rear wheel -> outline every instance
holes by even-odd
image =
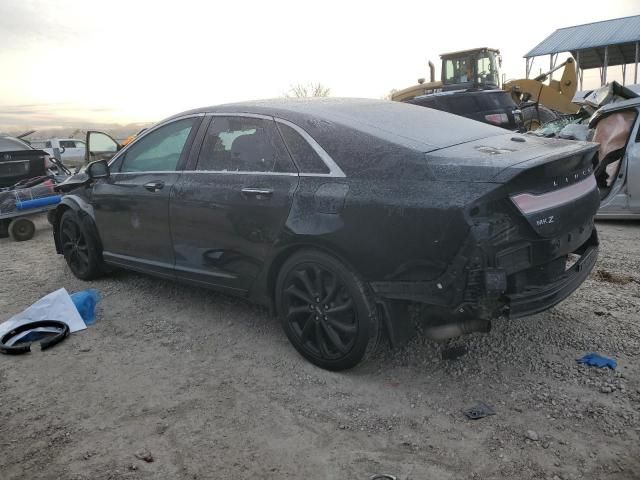
[[[32,239],[35,233],[35,225],[30,219],[26,218],[14,218],[10,223],[8,227],[8,232],[10,237],[15,241],[26,241]]]
[[[331,256],[317,251],[308,250],[294,254],[282,267],[276,285],[276,300],[278,313],[284,329],[290,341],[302,356],[319,367],[331,370],[342,370],[354,367],[374,351],[379,341],[381,329],[375,306],[367,287],[356,273]]]
[[[526,107],[522,108],[523,125],[526,131],[530,131],[538,129],[539,127],[548,122],[555,120],[559,118],[557,114],[551,110],[541,105],[531,105]]]
[[[103,263],[101,254],[98,243],[85,223],[87,220],[80,217],[79,214],[72,210],[68,210],[63,213],[60,223],[59,234],[60,243],[64,257],[72,272],[77,278],[84,280],[90,280],[99,277],[103,272]]]

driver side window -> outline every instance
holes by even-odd
[[[197,119],[192,117],[186,119],[178,120],[163,126],[146,135],[130,147],[125,154],[120,172],[175,171],[190,133]]]

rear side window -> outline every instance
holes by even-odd
[[[296,131],[291,127],[282,123],[278,123],[278,127],[289,151],[300,172],[305,173],[325,174],[330,173],[329,169],[309,143]]]
[[[285,146],[277,131],[274,120],[270,120],[238,116],[215,116],[208,130],[198,159],[197,170],[206,171],[235,172],[296,172]]]
[[[61,140],[59,143],[60,147],[63,148],[76,148],[76,145],[74,141],[65,140]]]

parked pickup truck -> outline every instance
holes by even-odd
[[[31,141],[31,144],[34,148],[42,150],[46,152],[51,156],[55,156],[54,149],[59,149],[60,159],[65,165],[73,167],[81,167],[84,163],[86,146],[84,141],[71,138],[51,138],[51,139]]]

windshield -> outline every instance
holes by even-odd
[[[5,137],[0,137],[0,152],[5,151],[5,152],[10,151],[30,150],[31,148],[30,146],[20,140],[15,138]]]

